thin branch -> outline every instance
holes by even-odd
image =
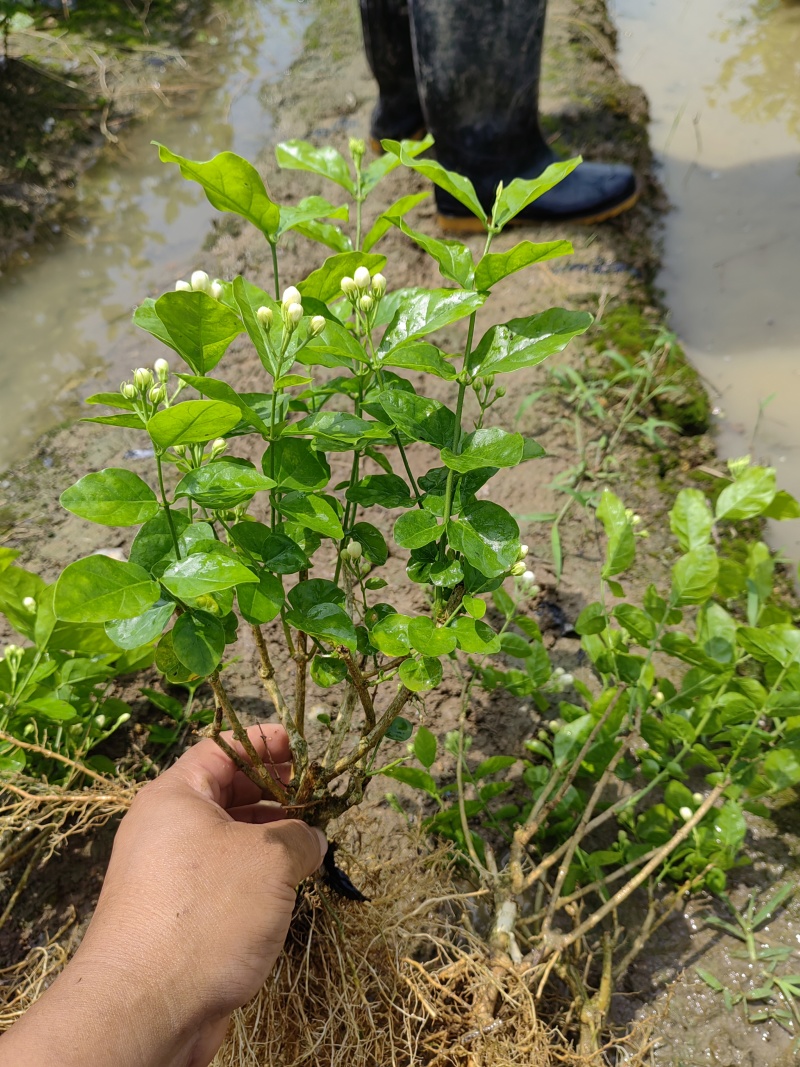
[[[339,759],[334,766],[333,771],[329,773],[328,781],[338,776],[361,759],[381,741],[394,720],[412,695],[412,691],[402,685],[395,697],[370,733],[362,737],[354,750],[349,754]]]
[[[335,720],[333,724],[331,734],[322,763],[323,770],[327,771],[334,766],[339,758],[340,752],[351,726],[353,713],[357,702],[357,694],[353,685],[348,682],[347,686]]]
[[[260,661],[259,676],[266,692],[272,702],[281,724],[287,732],[291,751],[301,770],[306,765],[308,752],[306,741],[296,727],[293,717],[277,681],[274,667],[271,660],[263,633],[259,625],[250,625],[259,654]],[[293,644],[291,654],[295,654]]]
[[[56,760],[72,768],[78,773],[83,774],[104,786],[108,787],[110,779],[67,757],[37,744],[23,741],[3,731],[0,731],[0,741],[4,742],[27,751],[34,752],[48,758]]]
[[[360,669],[349,650],[344,646],[339,646],[337,651],[345,664],[364,711],[365,725],[362,735],[373,729],[376,724],[375,711],[372,699]]]
[[[296,729],[299,736],[304,739],[305,729],[306,688],[307,678],[306,672],[308,663],[307,636],[304,632],[298,630],[297,641],[294,659],[296,668],[295,675],[295,713],[294,720]]]

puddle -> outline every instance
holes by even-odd
[[[652,111],[651,142],[661,166],[660,176],[674,209],[666,220],[664,265],[659,281],[665,292],[671,322],[690,358],[706,380],[718,412],[717,431],[724,456],[748,453],[777,467],[780,486],[800,495],[800,277],[800,3],[790,0],[610,0],[618,31],[622,74],[645,89]],[[800,522],[776,524],[770,538],[796,562],[800,557]]]
[[[180,96],[122,136],[119,151],[110,151],[82,177],[77,190],[79,223],[50,248],[38,247],[28,264],[0,282],[0,453],[4,469],[23,457],[39,434],[77,412],[78,397],[127,376],[139,361],[140,339],[130,323],[131,311],[144,295],[161,291],[202,264],[201,246],[216,213],[197,186],[182,179],[177,168],[160,164],[150,140],[158,140],[190,158],[204,159],[228,149],[253,159],[267,142],[273,122],[265,92],[300,53],[303,32],[310,17],[296,0],[235,0],[225,5],[224,18],[207,24],[208,54],[192,61],[212,88],[193,94],[190,102]],[[166,84],[169,75],[157,70],[154,75]]]

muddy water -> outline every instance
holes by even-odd
[[[132,307],[146,295],[158,293],[203,264],[201,248],[215,213],[197,186],[181,178],[176,167],[161,165],[150,140],[158,140],[187,157],[203,159],[229,149],[253,159],[267,142],[272,123],[268,100],[269,86],[298,55],[308,17],[296,0],[233,0],[224,6],[224,18],[214,18],[204,27],[206,43],[190,62],[208,87],[187,98],[166,94],[171,106],[165,106],[123,135],[118,149],[110,150],[78,183],[79,219],[49,248],[39,247],[28,263],[0,283],[0,469],[7,468],[24,455],[39,434],[78,411],[79,396],[118,381],[138,364],[141,335],[129,324]],[[194,79],[190,72],[153,61],[154,87],[168,89],[171,78],[185,83]]]
[[[620,58],[624,76],[643,87],[651,103],[653,146],[661,166],[660,175],[674,209],[666,220],[664,267],[660,278],[673,326],[709,386],[716,407],[719,439],[725,456],[750,453],[775,465],[782,487],[800,494],[800,135],[800,3],[789,0],[611,0],[620,34]],[[796,562],[800,557],[800,522],[777,524],[772,537]]]

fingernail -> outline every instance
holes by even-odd
[[[320,850],[320,860],[321,862],[328,850],[328,842],[323,832],[319,828],[313,827],[314,830],[318,838]]]

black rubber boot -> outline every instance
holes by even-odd
[[[371,118],[370,136],[376,151],[380,151],[380,139],[387,138],[398,140],[420,137],[424,131],[424,123],[414,71],[407,0],[360,0],[360,4],[365,50],[368,63],[379,87],[379,98]]]
[[[419,94],[427,127],[434,136],[436,157],[443,165],[472,179],[484,209],[491,210],[499,181],[508,184],[514,177],[533,178],[557,158],[543,137],[538,118],[538,99],[546,0],[448,0],[409,0],[412,39]],[[567,221],[600,222],[630,208],[638,197],[634,171],[622,164],[583,163],[568,177],[529,206],[515,221]],[[482,229],[481,224],[461,204],[437,187],[436,196],[441,224],[449,229],[466,231]]]

